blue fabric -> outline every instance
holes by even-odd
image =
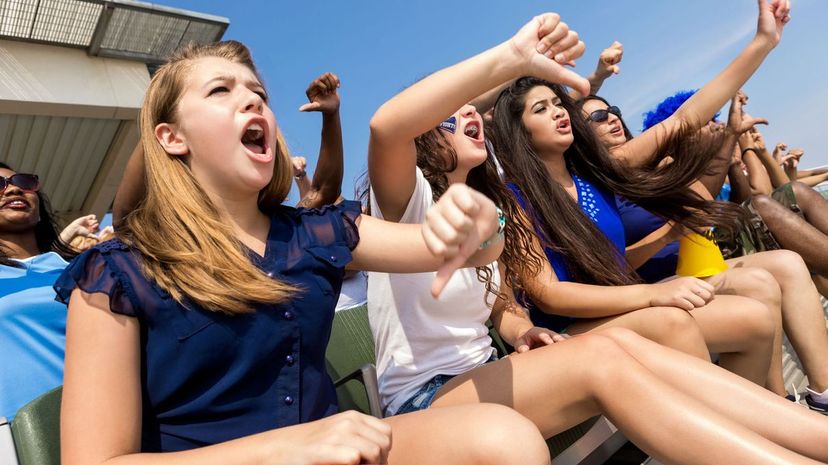
[[[654,231],[666,224],[666,220],[653,214],[636,204],[618,196],[617,201],[618,207],[625,231],[628,245],[636,243]],[[675,275],[677,266],[679,242],[675,240],[663,248],[636,270],[643,280],[649,283],[654,283],[671,276]]]
[[[73,287],[109,295],[111,312],[137,317],[141,330],[141,379],[143,410],[142,451],[178,451],[222,442],[272,429],[315,420],[337,412],[336,393],[326,370],[325,351],[329,339],[336,301],[342,284],[344,270],[359,239],[355,222],[360,213],[359,202],[344,202],[340,205],[311,210],[281,207],[273,214],[264,257],[249,251],[252,262],[273,277],[296,285],[304,290],[287,303],[255,306],[255,313],[232,316],[204,309],[189,301],[179,304],[141,273],[138,252],[115,240],[98,245],[72,262],[55,286],[60,299],[66,301]]]
[[[67,262],[53,251],[20,261],[21,268],[0,265],[0,415],[11,419],[19,408],[45,392],[62,384],[66,319],[65,305],[55,301],[54,282],[67,266]]]
[[[623,257],[625,249],[625,238],[623,225],[613,195],[598,188],[575,174],[571,174],[576,186],[578,198],[578,205],[585,214],[595,222],[598,227],[609,239]],[[535,325],[545,327],[560,332],[564,330],[573,322],[575,318],[549,314],[543,312],[534,305],[526,295],[520,297],[524,305],[529,309],[532,320]],[[549,247],[545,247],[544,252],[559,281],[572,281],[571,276],[567,268],[566,259],[561,253]],[[531,206],[517,186],[512,183],[508,183],[508,187],[512,190],[519,204],[533,219],[536,232],[541,238],[545,237],[536,216],[532,212]]]
[[[723,184],[721,189],[719,193],[716,198],[717,201],[730,201],[730,199],[732,188],[730,184],[724,183],[726,184]]]

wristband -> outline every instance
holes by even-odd
[[[742,150],[742,155],[749,151],[753,151],[753,152],[758,154],[758,152],[756,148],[749,147]]]
[[[482,250],[487,248],[493,244],[503,239],[506,222],[506,217],[502,210],[498,207],[496,207],[498,218],[498,227],[496,231],[485,241],[480,245],[479,249]]]
[[[300,173],[302,174],[294,175],[295,180],[296,179],[301,179],[306,177],[306,173]]]

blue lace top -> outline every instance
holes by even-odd
[[[222,442],[272,429],[315,420],[337,412],[336,395],[332,382],[326,372],[325,353],[344,270],[359,239],[355,221],[360,213],[360,203],[351,201],[321,209],[297,209],[282,206],[273,214],[264,257],[250,251],[250,259],[267,274],[304,289],[286,304],[256,306],[254,313],[231,316],[201,308],[191,302],[178,303],[141,273],[139,253],[116,239],[99,245],[84,253],[71,263],[55,284],[59,300],[67,302],[72,290],[77,287],[88,293],[103,293],[109,296],[111,312],[138,318],[140,326],[142,417],[142,451],[178,451]]]
[[[577,202],[582,211],[595,222],[599,229],[609,238],[611,243],[619,250],[619,258],[623,259],[625,248],[624,230],[613,195],[598,188],[572,172],[572,177],[575,182],[578,197]],[[529,310],[533,323],[557,331],[563,331],[575,318],[545,313],[536,307],[527,296],[523,296],[522,300]],[[566,256],[549,247],[545,247],[544,252],[559,281],[571,281],[571,277],[567,267]],[[509,182],[509,187],[515,195],[518,202],[525,211],[531,211],[530,204],[516,185]],[[540,237],[544,237],[535,217],[535,231]]]

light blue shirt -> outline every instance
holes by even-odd
[[[45,392],[62,384],[63,376],[66,318],[66,306],[56,301],[53,285],[68,263],[56,253],[50,252],[19,261],[21,268],[0,265],[0,415],[11,419],[19,408]]]

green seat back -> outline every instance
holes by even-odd
[[[62,391],[62,387],[58,387],[33,400],[21,408],[16,414],[11,426],[13,436],[20,465],[60,465],[60,411]]]
[[[328,373],[334,381],[348,375],[367,363],[375,364],[375,347],[368,320],[367,304],[357,307],[336,312],[333,323],[331,337],[327,347],[326,356]],[[364,388],[358,380],[352,380],[337,388],[337,394],[341,411],[354,409],[364,413],[370,413],[369,402]]]

